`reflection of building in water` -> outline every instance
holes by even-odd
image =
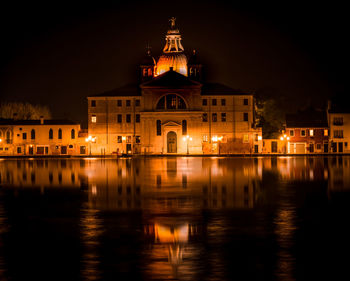
[[[0,184],[5,185],[23,187],[28,186],[43,186],[47,187],[54,186],[74,186],[79,187],[87,185],[87,180],[81,168],[85,166],[84,160],[77,160],[57,159],[53,160],[43,159],[36,159],[34,160],[8,160],[0,162]]]
[[[104,209],[139,208],[159,213],[166,212],[190,212],[204,208],[252,208],[256,202],[259,194],[259,170],[253,159],[244,159],[182,158],[146,158],[141,159],[110,161],[101,163],[97,161],[91,164],[88,171],[89,181],[89,201],[91,206]]]
[[[345,157],[339,156],[341,157],[333,157],[329,158],[330,163],[329,168],[329,175],[328,188],[330,192],[345,191],[350,191],[350,159]]]
[[[153,223],[144,225],[144,232],[145,236],[150,238],[153,242],[151,248],[147,250],[147,253],[150,257],[150,262],[147,266],[150,276],[156,277],[160,279],[169,279],[164,277],[169,275],[170,271],[174,279],[177,278],[181,275],[192,275],[193,265],[191,265],[193,257],[197,253],[188,248],[188,242],[202,231],[200,226],[183,221],[179,218],[162,218],[156,218]]]
[[[328,158],[318,157],[309,157],[305,156],[295,157],[281,157],[263,158],[262,160],[263,170],[274,170],[278,172],[280,177],[284,180],[299,181],[320,181],[328,179]]]

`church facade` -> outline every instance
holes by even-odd
[[[188,59],[185,54],[180,33],[173,18],[169,29],[166,35],[166,42],[162,54],[157,61],[151,56],[150,51],[140,65],[141,84],[135,85],[130,85],[104,93],[88,97],[88,133],[92,140],[91,147],[92,154],[171,154],[236,154],[257,153],[261,152],[262,144],[262,135],[261,128],[256,128],[255,124],[254,95],[233,89],[218,83],[207,83],[202,80],[202,66],[199,62],[195,51]]]

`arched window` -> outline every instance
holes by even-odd
[[[71,139],[75,139],[75,131],[73,128],[71,131]]]
[[[58,131],[58,139],[62,139],[62,131],[60,128]]]
[[[182,133],[183,135],[187,135],[187,120],[182,120]]]
[[[35,131],[33,128],[31,131],[31,139],[35,139]]]
[[[156,123],[157,136],[161,136],[161,120],[157,120]]]
[[[153,75],[152,70],[152,68],[149,68],[148,71],[148,76],[152,76]]]
[[[11,139],[11,132],[9,131],[7,131],[6,135],[6,139],[9,140]]]
[[[51,128],[49,131],[49,139],[53,139],[53,131]]]
[[[156,109],[162,109],[175,110],[179,110],[186,109],[186,104],[184,100],[184,99],[177,95],[173,94],[169,94],[165,96],[164,96],[159,100],[157,104]]]

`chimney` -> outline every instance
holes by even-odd
[[[44,123],[44,117],[42,116],[40,116],[40,124],[43,125]]]

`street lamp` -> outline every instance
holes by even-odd
[[[95,144],[96,138],[97,137],[94,137],[90,136],[86,138],[85,141],[89,143],[90,157],[92,153],[91,152],[91,143],[94,142]]]
[[[284,152],[286,155],[287,151],[287,145],[286,147],[287,143],[285,142],[290,140],[290,137],[285,134],[279,138],[281,139],[279,140],[283,141],[284,145]]]
[[[183,137],[183,141],[187,141],[187,156],[189,153],[189,141],[192,141],[192,137],[191,137],[188,135],[187,135]]]

